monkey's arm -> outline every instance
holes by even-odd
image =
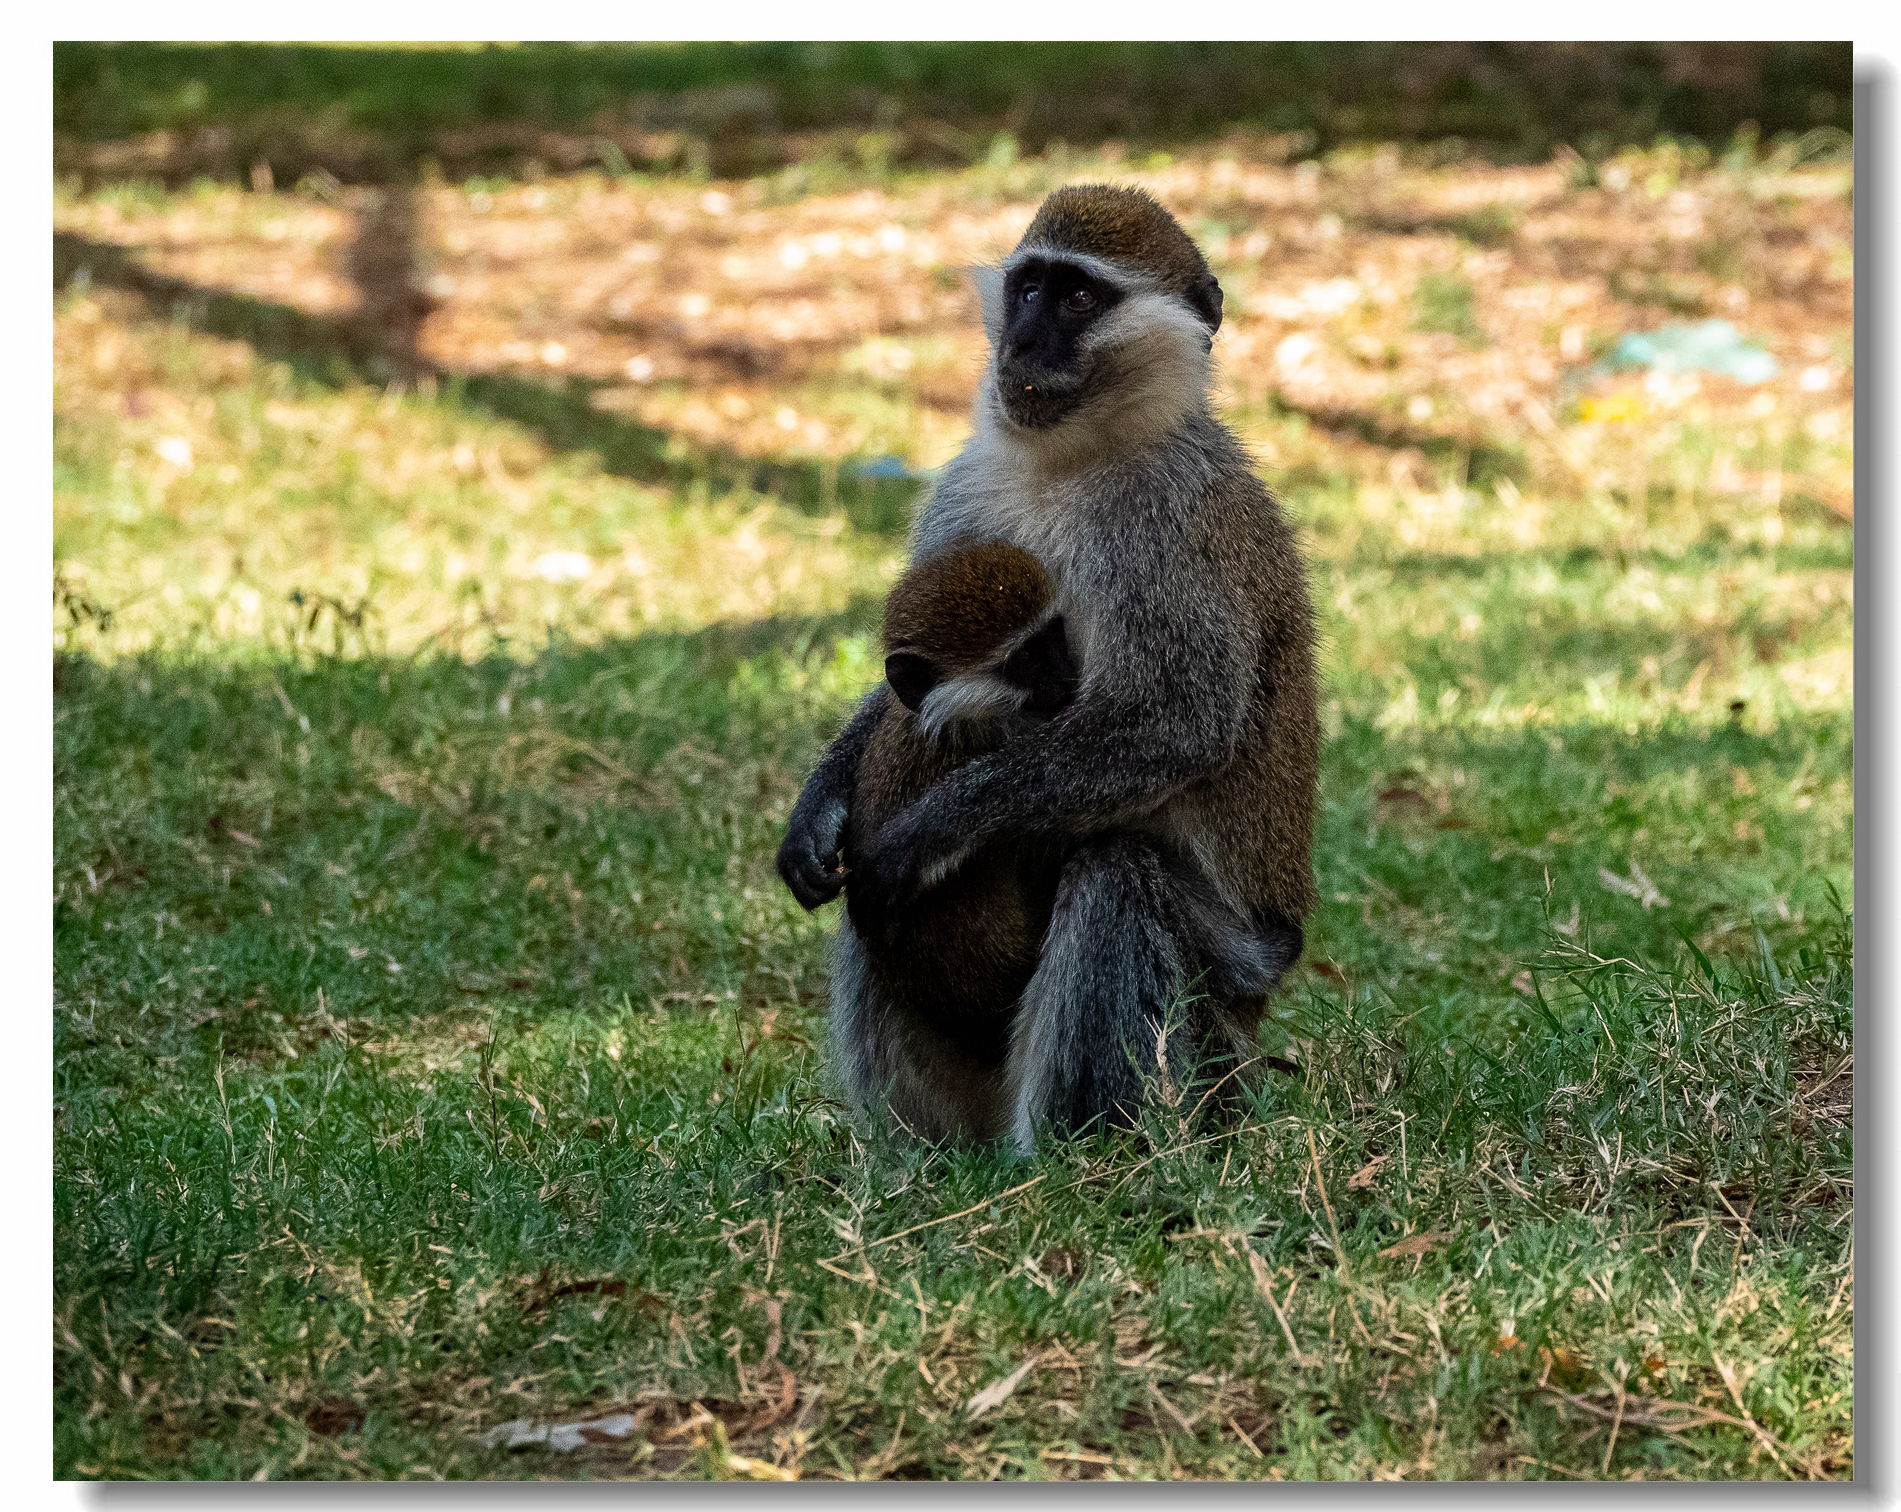
[[[1251,616],[1180,542],[1133,542],[1124,560],[1144,561],[1150,572],[1103,585],[1103,608],[1076,703],[1047,724],[945,776],[885,828],[868,852],[854,861],[854,895],[898,906],[954,869],[968,854],[997,837],[1025,835],[1074,838],[1143,819],[1193,780],[1223,767],[1240,737],[1256,687]],[[1193,565],[1195,571],[1154,570],[1157,559]]]
[[[858,766],[872,734],[885,715],[889,699],[888,685],[880,682],[862,702],[855,714],[818,763],[794,806],[775,864],[780,876],[806,911],[814,910],[838,896],[846,880],[838,872],[838,857],[845,833]]]

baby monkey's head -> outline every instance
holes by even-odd
[[[1013,717],[1047,718],[1072,701],[1078,674],[1070,655],[1062,617],[1054,611],[1055,586],[1036,558],[1015,546],[996,542],[935,552],[914,564],[889,594],[884,615],[885,671],[893,692],[917,717],[921,730],[929,740],[1000,732]]]

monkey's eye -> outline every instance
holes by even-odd
[[[1086,312],[1096,304],[1096,296],[1086,288],[1078,287],[1065,296],[1063,303],[1065,308],[1073,312]]]
[[[1027,284],[1021,291],[1021,301],[1026,304],[1035,302],[1040,294],[1040,286],[1036,284]]]

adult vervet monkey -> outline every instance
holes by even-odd
[[[1165,209],[1135,189],[1077,185],[1049,196],[1007,262],[979,276],[992,357],[978,392],[972,440],[947,467],[913,526],[913,556],[998,539],[1030,551],[1051,574],[1081,678],[1073,703],[1045,724],[946,774],[852,859],[854,907],[898,913],[981,848],[1006,837],[1050,843],[1063,855],[1056,898],[1036,970],[1012,1013],[1006,1072],[1013,1138],[1026,1149],[1043,1123],[1073,1131],[1099,1117],[1125,1121],[1141,1095],[1137,1059],[1155,1065],[1158,1027],[1187,991],[1203,993],[1167,1046],[1175,1076],[1213,1060],[1250,1058],[1266,995],[1299,954],[1313,894],[1310,858],[1318,753],[1312,612],[1295,537],[1235,436],[1212,415],[1208,386],[1222,291],[1197,247]],[[834,897],[857,767],[890,696],[882,686],[871,694],[819,764],[794,809],[778,860],[782,876],[807,909]],[[834,987],[834,1033],[877,1036],[886,1013],[854,953],[856,934],[842,929]]]

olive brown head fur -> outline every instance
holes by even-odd
[[[994,542],[925,559],[904,576],[888,597],[884,618],[887,680],[899,701],[915,715],[923,738],[969,750],[1006,733],[1012,722],[1054,714],[1073,694],[1076,679],[1060,614],[1055,613],[1053,581],[1032,555],[1016,547]]]
[[[1158,1025],[1188,997],[1188,1031],[1167,1041],[1178,1082],[1208,1060],[1251,1058],[1266,997],[1298,954],[1314,894],[1310,859],[1318,752],[1313,619],[1299,547],[1275,500],[1209,402],[1211,344],[1220,322],[1219,290],[1189,238],[1160,205],[1133,190],[1081,185],[1051,195],[1008,260],[982,280],[992,355],[967,446],[944,470],[913,526],[913,560],[1001,539],[1033,553],[1048,571],[1082,677],[1064,711],[943,774],[851,857],[855,903],[901,919],[926,887],[987,846],[1045,846],[1060,858],[1056,891],[1036,970],[1008,1018],[1006,1072],[1013,1138],[1027,1146],[1043,1123],[1070,1129],[1126,1117],[1142,1090],[1128,1048],[1139,1045],[1153,1066]],[[795,807],[780,855],[781,874],[808,908],[838,894],[835,857],[854,801],[854,777],[889,696],[881,686],[822,759]],[[834,1033],[863,1036],[869,1061],[894,1012],[849,958],[834,979]],[[860,1103],[876,1102],[879,1088],[863,1080],[850,1088]]]

